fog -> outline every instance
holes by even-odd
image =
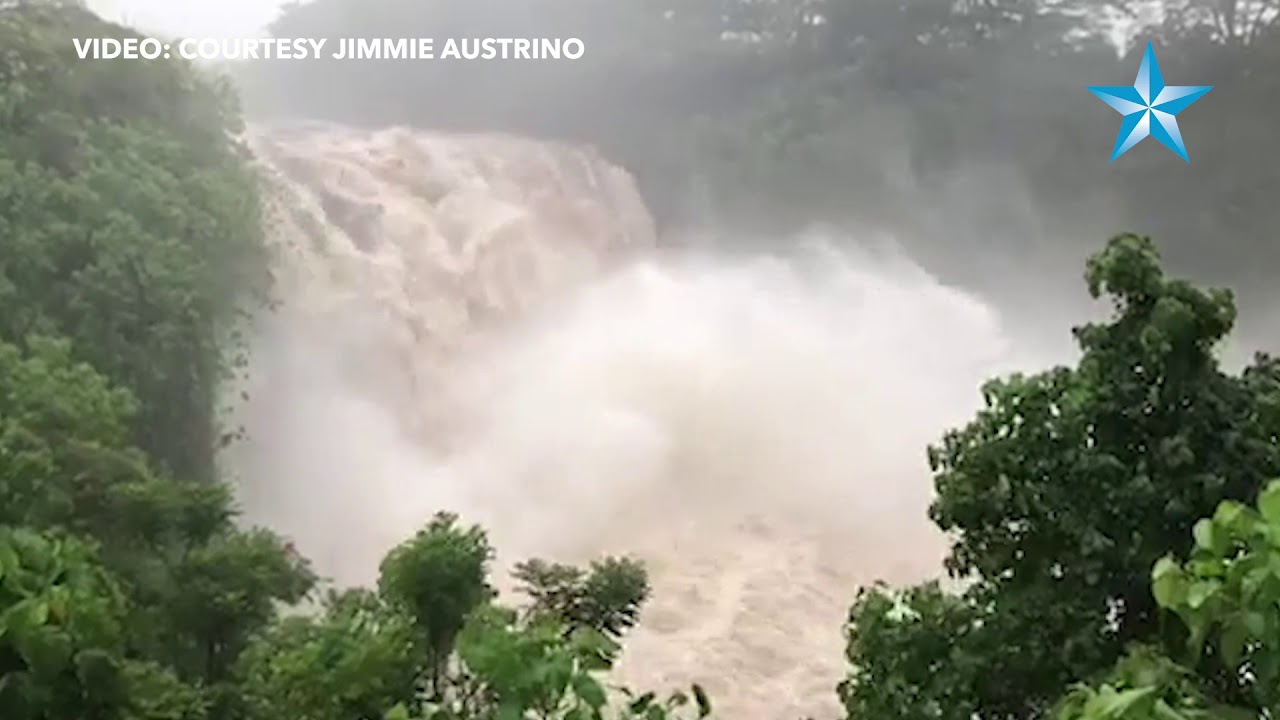
[[[316,125],[307,129],[262,128],[254,146],[278,174],[285,218],[275,226],[282,307],[260,320],[240,417],[248,437],[224,458],[239,484],[247,520],[276,528],[338,586],[372,583],[384,553],[442,509],[486,528],[498,552],[497,584],[508,587],[506,568],[529,556],[584,563],[605,553],[636,555],[650,569],[654,595],[629,641],[616,677],[650,689],[702,682],[728,716],[829,717],[836,712],[832,690],[843,669],[841,623],[858,586],[881,579],[903,584],[937,575],[944,542],[925,515],[931,493],[925,448],[977,408],[979,384],[995,374],[1063,359],[975,294],[944,284],[906,255],[891,235],[794,234],[789,251],[725,253],[708,240],[661,248],[632,178],[596,155],[545,142],[398,130],[367,132]]]
[[[979,21],[907,17],[886,3],[676,3],[485,0],[446,2],[315,0],[280,16],[274,31],[288,37],[583,37],[588,51],[582,61],[262,62],[233,66],[263,159],[287,198],[284,227],[272,227],[283,310],[258,320],[247,403],[238,409],[249,438],[226,457],[249,520],[281,530],[337,584],[370,583],[383,553],[441,509],[487,527],[505,564],[536,554],[576,562],[607,552],[637,553],[652,568],[656,594],[625,654],[620,676],[653,687],[701,680],[731,716],[829,715],[843,662],[839,625],[859,585],[880,578],[904,583],[937,575],[944,544],[925,516],[932,489],[924,449],[973,414],[985,378],[1072,360],[1071,327],[1105,312],[1082,288],[1083,263],[1110,235],[1129,230],[1157,235],[1174,272],[1240,290],[1243,329],[1224,353],[1231,365],[1275,341],[1273,208],[1253,194],[1268,168],[1218,130],[1242,95],[1227,86],[1182,131],[1196,163],[1190,170],[1152,141],[1109,166],[1117,118],[1084,90],[1085,85],[1130,83],[1137,65],[1116,57],[1113,33],[1079,17],[1026,23],[986,41]],[[204,37],[251,35],[276,16],[270,3],[117,3],[112,13],[161,32]],[[1228,67],[1171,40],[1166,73],[1179,84],[1220,81],[1196,76]]]
[[[88,6],[104,18],[133,26],[153,33],[181,37],[204,38],[239,38],[260,36],[285,3],[277,0],[88,0]]]

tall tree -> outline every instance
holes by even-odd
[[[956,720],[971,710],[983,718],[1043,718],[1070,682],[1109,670],[1129,642],[1161,640],[1165,633],[1145,579],[1148,568],[1167,551],[1185,552],[1190,544],[1184,529],[1225,499],[1248,499],[1280,468],[1280,429],[1275,412],[1280,364],[1262,356],[1241,375],[1227,375],[1217,366],[1213,350],[1231,328],[1236,312],[1229,292],[1204,290],[1164,275],[1150,239],[1128,235],[1118,237],[1089,261],[1086,279],[1091,295],[1109,295],[1117,310],[1114,319],[1075,330],[1083,354],[1077,366],[989,382],[983,389],[984,407],[969,425],[949,433],[930,452],[937,492],[930,517],[954,538],[946,568],[969,587],[954,599],[926,589],[899,594],[874,591],[861,598],[851,614],[850,656],[855,668],[843,690],[850,717],[870,717],[873,709],[923,703]],[[907,671],[895,664],[903,656],[937,672]],[[954,645],[937,641],[954,632]]]

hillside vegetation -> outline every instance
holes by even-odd
[[[1069,257],[1073,267],[1098,238],[1123,227],[1160,238],[1170,264],[1242,290],[1273,286],[1269,271],[1280,261],[1274,188],[1280,185],[1280,151],[1271,139],[1280,91],[1280,5],[1276,0],[1002,0],[943,2],[930,0],[316,0],[289,6],[271,28],[278,37],[297,38],[398,37],[580,37],[587,44],[584,59],[571,62],[360,61],[258,62],[240,72],[248,109],[261,116],[300,115],[357,123],[491,128],[591,142],[636,174],[649,205],[667,226],[702,225],[739,244],[742,234],[775,238],[815,221],[890,228],[941,273],[965,280],[989,273],[994,257],[1049,273]],[[1086,91],[1086,85],[1132,85],[1147,41],[1154,43],[1163,76],[1170,85],[1214,85],[1214,91],[1178,117],[1192,163],[1188,165],[1151,139],[1109,164],[1121,116]],[[1132,36],[1119,59],[1107,18],[1122,18]]]
[[[614,661],[650,590],[643,566],[628,558],[603,558],[583,569],[532,559],[516,572],[527,602],[512,608],[496,603],[489,566],[493,551],[483,530],[443,512],[385,556],[376,587],[321,595],[309,563],[270,531],[239,527],[230,489],[214,475],[212,458],[224,435],[213,400],[218,380],[237,368],[236,321],[265,291],[260,188],[234,136],[239,121],[234,99],[219,83],[176,61],[91,63],[75,60],[67,37],[126,34],[69,3],[24,3],[0,8],[0,571],[0,716],[5,720],[485,720],[702,717],[714,713],[714,702],[696,686],[670,694],[608,689],[600,673]],[[1122,234],[1094,254],[1083,277],[1089,293],[1115,302],[1110,320],[1074,330],[1083,355],[1076,365],[993,380],[983,390],[983,410],[929,450],[938,494],[929,514],[954,540],[946,567],[966,589],[870,587],[850,602],[847,680],[836,688],[850,718],[870,720],[1276,718],[1280,707],[1280,485],[1268,481],[1280,475],[1280,362],[1260,356],[1239,375],[1220,370],[1213,353],[1236,319],[1232,295],[1168,277],[1150,239]],[[284,616],[281,607],[316,600],[317,613]]]

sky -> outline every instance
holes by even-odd
[[[130,25],[146,32],[152,32],[181,37],[213,38],[253,37],[261,34],[261,29],[275,17],[284,0],[88,0],[89,7],[105,18]]]

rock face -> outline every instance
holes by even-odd
[[[251,143],[273,180],[279,309],[259,318],[239,419],[248,435],[226,452],[249,521],[275,527],[339,584],[370,583],[383,554],[443,508],[487,528],[499,553],[498,582],[511,562],[533,556],[580,563],[602,553],[635,553],[649,564],[655,592],[618,668],[619,678],[656,692],[701,681],[725,718],[835,717],[834,687],[843,672],[841,625],[859,584],[875,580],[910,581],[934,573],[942,543],[924,518],[930,490],[924,446],[971,412],[979,385],[1005,347],[990,309],[903,262],[822,252],[790,260],[654,257],[655,229],[630,176],[589,150],[510,137],[300,126],[255,129]]]

